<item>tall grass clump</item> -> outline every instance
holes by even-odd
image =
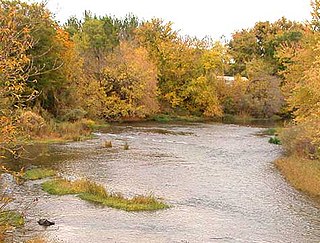
[[[129,145],[126,141],[123,148],[125,149],[123,150],[129,150]]]
[[[103,147],[108,148],[112,148],[112,142],[110,141],[104,141],[103,143]]]

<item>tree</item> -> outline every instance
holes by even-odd
[[[257,22],[253,28],[236,32],[233,35],[229,45],[230,54],[233,58],[231,73],[233,75],[238,73],[244,76],[247,76],[246,68],[246,64],[254,59],[261,59],[269,65],[272,69],[272,75],[278,75],[285,67],[282,61],[285,61],[277,57],[277,50],[283,46],[281,45],[293,45],[301,40],[305,28],[302,24],[290,21],[283,17],[273,23],[267,22]]]
[[[5,150],[14,153],[14,151],[10,149],[16,144],[17,129],[16,124],[16,112],[27,100],[32,97],[25,95],[26,87],[29,80],[31,65],[31,61],[27,54],[28,51],[33,47],[34,43],[31,33],[34,27],[25,21],[26,15],[26,11],[25,9],[27,5],[18,1],[7,1],[1,0],[0,3],[0,128],[1,132],[0,141],[0,158]]]
[[[108,56],[108,62],[104,70],[104,78],[102,85],[105,95],[105,108],[103,112],[105,118],[110,119],[118,119],[121,117],[144,117],[152,114],[158,111],[157,94],[157,71],[156,67],[148,57],[148,52],[142,47],[136,46],[132,43],[128,42],[121,42],[119,48],[113,53]]]

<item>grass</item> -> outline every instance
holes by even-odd
[[[126,141],[123,148],[125,149],[123,150],[129,150],[129,145]]]
[[[312,160],[300,157],[296,155],[292,155],[292,156],[279,159],[275,162],[277,167],[288,181],[296,188],[309,194],[313,196],[320,197],[320,160]]]
[[[124,198],[121,194],[117,193],[113,194],[108,193],[103,186],[91,181],[85,180],[79,180],[71,182],[64,179],[56,179],[58,180],[48,181],[43,183],[42,186],[43,190],[51,194],[58,195],[74,194],[78,194],[79,198],[91,202],[114,208],[121,209],[127,211],[149,211],[168,208],[169,206],[162,202],[157,200],[154,196],[138,196],[130,199]]]
[[[87,181],[85,180],[81,180],[73,181],[73,182],[63,179],[58,179],[56,180],[47,181],[43,183],[42,184],[42,189],[50,194],[57,195],[77,194],[81,193],[85,191],[87,186]]]
[[[126,211],[149,211],[163,209],[168,208],[168,207],[165,203],[158,201],[155,197],[151,196],[137,196],[131,199],[124,198],[123,196],[119,195],[109,195],[105,197],[89,193],[83,193],[79,195],[79,197],[84,200],[100,204],[110,207],[120,209],[122,209]]]
[[[26,243],[46,243],[48,242],[44,239],[40,237],[37,237],[26,241]]]
[[[106,148],[111,148],[112,146],[112,142],[110,141],[104,141],[103,146]]]
[[[23,226],[25,222],[24,223],[24,218],[22,214],[16,211],[12,211],[11,210],[7,211],[4,211],[0,212],[0,225],[3,226],[12,226],[16,227]]]
[[[57,174],[56,171],[52,170],[53,169],[36,168],[35,169],[31,169],[26,171],[25,172],[23,176],[24,179],[31,180],[36,180],[45,178],[55,176]]]
[[[270,143],[278,145],[281,145],[282,144],[280,139],[276,136],[272,137],[270,137],[269,142]]]

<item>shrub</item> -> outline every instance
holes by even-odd
[[[31,111],[26,111],[21,114],[18,120],[18,126],[26,133],[32,135],[41,135],[41,133],[45,131],[46,127],[46,123],[44,119],[39,115]]]
[[[87,113],[85,110],[81,109],[71,109],[73,110],[69,110],[63,117],[62,115],[62,120],[65,121],[73,122],[78,121],[84,118]]]
[[[283,129],[282,130],[279,135],[285,149],[288,154],[296,154],[307,157],[315,159],[320,159],[320,140],[319,138],[320,124],[315,122],[307,122],[305,123],[301,123],[297,125],[291,125]]]

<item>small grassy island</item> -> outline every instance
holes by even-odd
[[[42,189],[50,194],[57,195],[77,194],[79,198],[88,201],[114,208],[121,209],[127,211],[150,211],[169,208],[168,205],[158,200],[152,195],[144,196],[136,196],[130,199],[126,198],[119,193],[108,193],[104,187],[94,182],[82,179],[74,181],[70,181],[63,179],[57,179],[53,180],[42,183]]]

